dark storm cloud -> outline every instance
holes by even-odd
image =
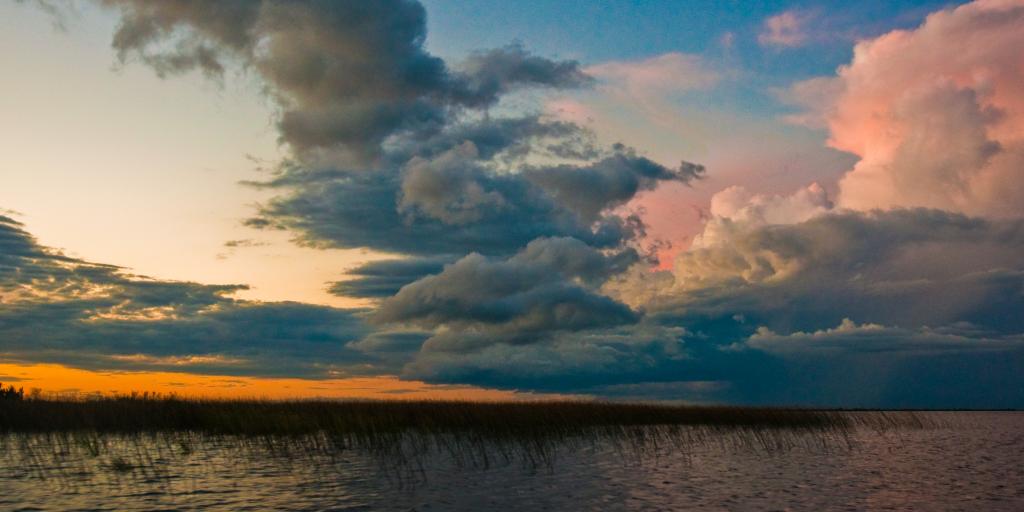
[[[905,328],[937,327],[965,321],[1004,333],[1024,332],[1024,294],[1024,220],[989,220],[936,210],[914,210],[830,213],[798,224],[742,227],[732,222],[719,223],[713,230],[719,243],[685,252],[677,259],[673,291],[661,294],[649,308],[671,313],[685,311],[687,317],[743,315],[747,323],[765,326],[776,332],[813,331],[835,327],[844,319]],[[635,292],[627,289],[621,292],[627,295]]]
[[[704,176],[704,166],[684,162],[676,169],[670,169],[626,150],[622,150],[614,155],[582,167],[565,165],[542,167],[529,167],[524,170],[525,178],[541,187],[559,203],[573,210],[583,219],[596,219],[602,211],[625,203],[634,198],[639,191],[655,189],[659,182],[674,181],[687,184]]]
[[[245,286],[204,284],[155,280],[125,273],[121,268],[74,259],[42,246],[13,219],[0,216],[0,325],[0,357],[25,361],[48,361],[88,368],[161,369],[202,373],[211,372],[245,375],[326,377],[357,373],[379,373],[395,366],[363,352],[345,347],[346,343],[360,340],[372,331],[361,319],[365,312],[295,303],[271,303],[236,300],[229,295]]]
[[[676,171],[627,151],[621,151],[588,165],[562,165],[542,167],[528,166],[520,173],[491,174],[480,166],[479,152],[472,143],[463,144],[431,159],[415,158],[408,163],[404,171],[401,207],[417,208],[428,216],[449,224],[464,224],[476,221],[487,212],[517,206],[508,201],[502,189],[512,186],[498,184],[500,179],[510,183],[524,181],[535,186],[535,195],[542,196],[549,202],[573,213],[581,225],[588,225],[600,219],[601,214],[632,199],[638,191],[653,189],[659,181],[676,181],[687,183],[700,177],[703,168],[685,163]]]
[[[619,151],[593,163],[580,165],[532,166],[523,171],[494,169],[470,140],[430,157],[414,157],[403,167],[370,172],[320,172],[289,169],[264,185],[290,188],[293,193],[276,198],[263,207],[260,216],[247,221],[251,227],[295,230],[300,240],[308,244],[349,248],[362,247],[416,255],[463,254],[474,251],[486,254],[510,254],[538,237],[565,236],[577,238],[597,247],[614,247],[634,238],[644,229],[638,218],[613,214],[608,211],[633,197],[640,190],[652,188],[659,180],[688,183],[700,176],[699,167],[684,163],[679,169],[670,169],[627,151]],[[590,179],[588,186],[577,186]]]
[[[635,322],[638,316],[626,306],[594,292],[586,283],[598,283],[637,260],[635,252],[630,251],[606,256],[574,238],[535,239],[522,251],[507,260],[493,260],[474,253],[446,267],[440,274],[426,277],[404,287],[394,296],[383,301],[373,315],[374,322],[410,324],[432,329],[444,327],[448,331],[478,333],[492,336],[492,343],[501,339],[531,342],[550,331],[573,330],[613,326]]]
[[[572,123],[542,118],[536,115],[525,115],[516,117],[488,117],[481,119],[465,121],[449,125],[439,132],[417,138],[396,138],[389,142],[387,156],[389,162],[396,166],[401,166],[414,157],[430,158],[467,142],[475,147],[481,160],[513,163],[532,152],[546,156],[580,160],[591,160],[603,156],[595,142],[593,133]]]
[[[504,96],[523,88],[580,88],[594,82],[572,61],[556,61],[531,54],[518,44],[472,54],[453,66],[425,51],[425,11],[415,1],[264,1],[225,2],[102,0],[121,16],[113,44],[123,62],[136,58],[165,75],[197,69],[215,77],[234,64],[258,74],[281,107],[279,125],[282,139],[294,150],[294,159],[269,180],[251,184],[283,191],[246,224],[258,228],[295,230],[299,241],[312,245],[369,248],[418,255],[482,253],[510,254],[538,236],[571,236],[605,248],[636,236],[639,220],[606,213],[661,181],[691,181],[703,170],[687,163],[674,171],[627,152],[600,152],[587,131],[566,122],[540,120],[537,116],[493,117],[486,111]],[[524,167],[524,158],[534,156],[585,161],[580,164]],[[448,165],[444,160],[465,147],[474,153]]]
[[[488,258],[475,253],[446,266],[441,273],[423,278],[403,287],[393,296],[383,300],[372,317],[375,324],[413,326],[428,330],[415,338],[419,353],[404,356],[406,377],[436,381],[474,382],[490,385],[519,385],[530,378],[551,378],[548,368],[563,376],[570,370],[600,372],[614,361],[627,362],[629,349],[620,349],[615,346],[642,347],[654,353],[671,353],[674,340],[669,339],[667,348],[661,340],[641,335],[634,327],[641,314],[595,290],[605,281],[639,260],[634,250],[605,254],[573,238],[545,238],[532,241],[522,251],[507,259]],[[499,377],[478,381],[482,365],[490,376],[506,371],[519,374],[515,383]],[[540,355],[560,354],[558,362],[544,361]],[[540,386],[535,381],[525,387]],[[584,339],[588,342],[563,341]]]
[[[632,237],[636,229],[635,221],[614,216],[605,217],[592,226],[583,224],[572,212],[560,207],[541,191],[522,180],[473,167],[459,178],[486,191],[500,193],[506,206],[478,204],[472,221],[455,225],[408,208],[403,212],[399,204],[403,175],[398,172],[364,172],[348,173],[330,181],[302,187],[291,194],[276,198],[261,208],[261,216],[248,220],[246,225],[264,229],[288,229],[295,232],[299,242],[310,245],[349,248],[365,247],[390,252],[419,255],[462,254],[475,250],[487,254],[509,254],[537,237],[557,235],[573,236],[599,247],[613,246]]]
[[[982,337],[885,329],[877,335],[831,340],[837,345],[823,348],[791,347],[770,349],[756,337],[752,347],[736,348],[727,340],[746,340],[741,329],[712,330],[707,322],[697,326],[700,332],[651,327],[648,320],[639,325],[559,334],[542,343],[523,345],[481,342],[443,345],[442,349],[432,349],[428,344],[403,370],[404,377],[439,383],[465,383],[499,388],[662,399],[764,405],[790,404],[855,407],[934,407],[995,408],[1018,407],[1024,402],[1024,391],[1019,370],[1024,361],[1024,341],[1020,336]],[[771,343],[812,343],[798,333],[795,339],[772,339]]]
[[[371,373],[388,373],[389,364],[344,346],[369,332],[357,315],[350,311],[295,303],[257,303],[233,302],[171,318],[119,317],[92,316],[96,313],[103,314],[106,304],[82,301],[62,301],[19,306],[0,312],[0,324],[4,335],[3,357],[17,360],[53,362],[92,369],[158,369],[187,372],[259,376],[282,376],[316,378]]]
[[[189,0],[154,2],[134,0],[102,0],[102,4],[116,9],[122,17],[112,43],[123,62],[136,56],[163,76],[198,69],[210,76],[220,76],[228,65],[236,63],[259,74],[282,108],[279,126],[281,137],[301,156],[326,151],[360,163],[379,156],[381,143],[391,135],[402,133],[431,133],[442,127],[462,109],[492,106],[501,95],[521,87],[580,87],[591,82],[574,61],[557,62],[529,54],[518,45],[474,54],[457,69],[450,69],[444,61],[427,53],[423,47],[426,35],[424,8],[417,1],[405,0],[366,2],[354,0],[288,2],[283,0],[201,2]]]
[[[349,348],[370,354],[386,355],[392,363],[404,363],[412,359],[419,350],[424,342],[430,337],[431,333],[422,331],[407,331],[381,331],[375,332],[359,340],[346,344]]]
[[[640,266],[625,274],[615,273],[602,287],[593,291],[638,307],[638,319],[614,326],[549,332],[529,344],[508,342],[484,329],[445,329],[426,343],[415,359],[405,366],[405,376],[437,382],[453,382],[521,389],[602,393],[610,386],[646,384],[661,390],[657,397],[766,404],[795,403],[820,405],[1010,407],[1024,402],[1019,366],[1024,359],[1024,237],[1024,221],[993,221],[933,210],[900,210],[884,212],[836,212],[796,224],[743,226],[730,220],[710,229],[717,241],[680,255],[674,272],[652,272]],[[486,281],[463,276],[459,288],[474,289],[470,283]]]
[[[592,84],[594,79],[582,72],[575,61],[555,61],[529,54],[519,43],[502,48],[476,52],[458,65],[457,69],[464,81],[463,86],[474,100],[485,105],[492,103],[499,97],[509,92],[518,84],[530,84],[558,88],[578,88]]]
[[[50,262],[67,261],[78,261],[53,251],[49,251],[38,245],[35,239],[23,228],[23,224],[8,216],[0,215],[0,256],[3,266],[7,271],[16,269],[15,263],[23,259],[45,260]]]
[[[425,342],[420,352],[402,371],[405,377],[434,382],[468,383],[504,388],[586,393],[593,386],[615,383],[664,380],[670,376],[666,368],[676,368],[690,357],[684,349],[683,337],[685,329],[640,323],[634,317],[614,325],[596,322],[575,330],[550,330],[536,333],[525,339],[516,339],[488,329],[466,329],[442,330]],[[677,379],[685,376],[676,374],[670,378]]]
[[[450,263],[457,258],[441,256],[435,257],[383,260],[368,262],[346,272],[350,279],[331,283],[328,291],[334,295],[362,298],[380,298],[392,296],[403,286],[428,275],[440,273],[446,264]]]

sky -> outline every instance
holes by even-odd
[[[207,396],[531,399],[562,396],[745,404],[865,407],[1024,407],[1024,46],[1024,1],[950,2],[506,2],[470,0],[144,2],[135,0],[23,1],[0,2],[0,257],[0,381],[53,392],[155,391]]]

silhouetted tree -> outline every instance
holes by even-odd
[[[10,385],[6,388],[4,388],[2,382],[0,382],[0,400],[24,400],[24,389],[22,388],[15,389],[13,385]]]

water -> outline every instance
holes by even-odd
[[[150,448],[113,441],[101,454],[87,455],[79,445],[67,454],[31,459],[25,452],[55,453],[45,440],[20,438],[22,442],[40,443],[31,451],[9,441],[0,464],[0,509],[5,510],[464,510],[822,510],[1024,510],[1024,413],[932,413],[944,426],[922,430],[906,430],[894,433],[855,432],[853,450],[834,446],[818,449],[803,447],[777,453],[725,448],[714,443],[692,447],[686,454],[665,449],[656,457],[632,458],[608,447],[599,446],[561,454],[550,466],[532,466],[518,462],[499,463],[488,468],[460,466],[446,456],[434,454],[399,471],[367,453],[344,452],[334,457],[299,453],[275,454],[229,442],[206,441],[189,453],[167,444]]]

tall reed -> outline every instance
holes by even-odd
[[[414,468],[438,453],[463,466],[482,467],[519,461],[530,467],[550,466],[557,456],[577,450],[610,447],[633,461],[668,451],[685,453],[697,447],[772,452],[800,447],[828,450],[853,448],[852,431],[865,428],[882,433],[930,426],[926,417],[912,412],[859,412],[789,408],[758,408],[579,401],[511,402],[414,401],[295,401],[183,399],[138,395],[87,399],[0,401],[0,449],[17,449],[39,459],[45,454],[54,465],[61,456],[103,458],[112,471],[125,471],[150,465],[149,460],[184,454],[211,446],[229,446],[253,453],[334,457],[351,449],[369,453],[391,467]]]

